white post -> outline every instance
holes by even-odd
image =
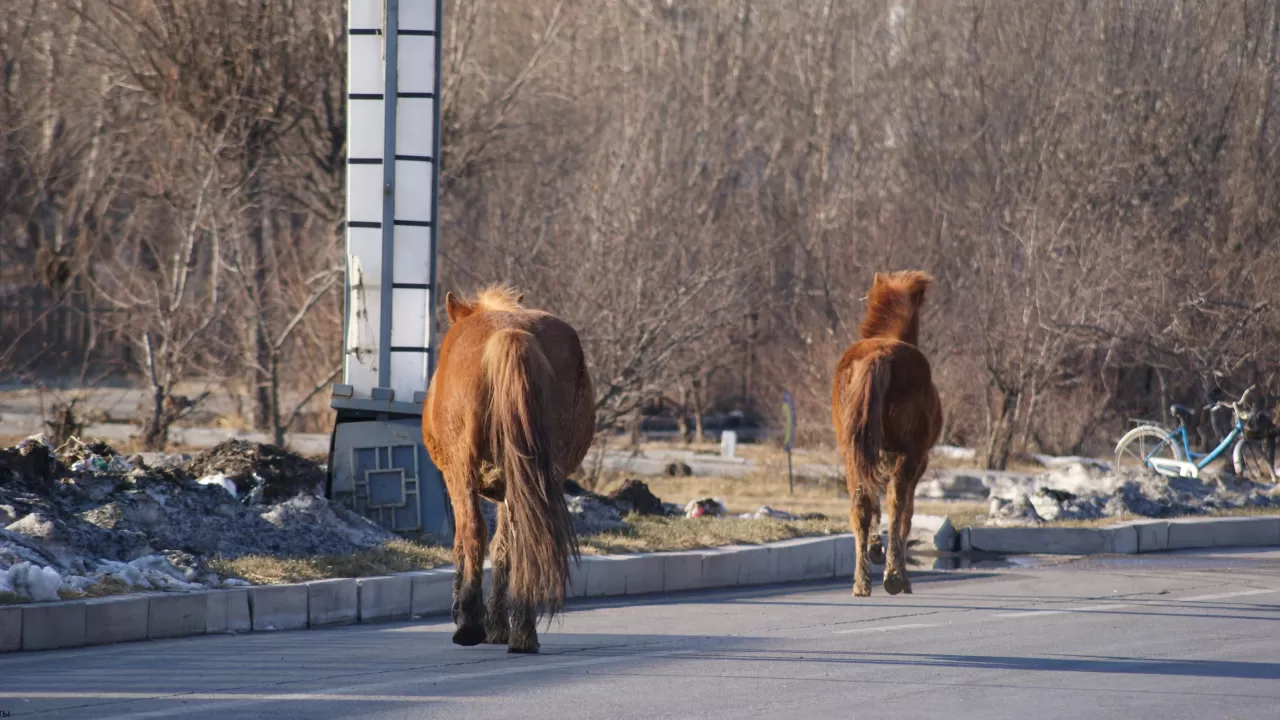
[[[438,0],[348,0],[348,43],[346,291],[343,382],[333,387],[331,405],[338,413],[330,465],[330,494],[352,503],[356,509],[396,530],[422,529],[424,519],[440,508],[427,507],[430,488],[418,486],[418,481],[439,476],[421,446],[420,432],[408,433],[420,424],[423,400],[433,367],[436,294],[437,193],[439,142],[439,38],[442,10]],[[417,459],[410,463],[405,449],[412,445]],[[412,514],[408,505],[420,502]]]

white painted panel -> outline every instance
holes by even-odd
[[[382,230],[377,228],[348,228],[348,255],[358,258],[367,282],[380,286],[382,267]]]
[[[432,164],[413,161],[396,161],[395,213],[397,220],[426,221],[432,220],[431,193],[433,179]]]
[[[414,393],[420,391],[425,391],[427,387],[426,367],[427,359],[427,353],[392,353],[391,364],[392,370],[391,387],[395,390],[395,401],[412,402]]]
[[[383,0],[348,0],[348,27],[359,29],[383,29]],[[403,18],[403,9],[400,14]]]
[[[384,100],[360,100],[348,100],[348,115],[347,138],[348,158],[379,158],[383,157],[384,119]]]
[[[400,0],[399,8],[399,29],[422,30],[435,30],[436,14],[435,0]]]
[[[426,337],[428,290],[395,288],[392,299],[393,305],[391,343],[392,347],[424,347]]]
[[[359,257],[349,256],[347,269],[350,292],[348,300],[348,336],[345,343],[346,353],[344,361],[344,381],[353,386],[356,398],[368,399],[378,380],[378,348],[380,313],[380,292],[377,275],[366,272]]]
[[[383,165],[349,165],[347,169],[347,217],[349,221],[364,222],[380,222],[382,218],[382,199]]]
[[[399,35],[398,40],[398,91],[404,93],[433,93],[435,89],[435,38],[430,36],[413,36]]]
[[[394,282],[401,283],[428,284],[430,280],[431,269],[430,260],[430,227],[398,226],[394,230]]]
[[[358,94],[379,94],[384,92],[382,53],[383,42],[381,35],[348,35],[348,92]]]
[[[428,98],[399,98],[397,107],[396,154],[431,157],[434,151],[433,140],[435,100]]]

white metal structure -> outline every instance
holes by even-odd
[[[348,0],[347,219],[343,383],[334,386],[330,404],[339,414],[331,442],[329,495],[396,532],[451,534],[447,499],[438,473],[421,444],[421,407],[434,364],[435,268],[439,137],[440,37],[442,9],[438,0]]]

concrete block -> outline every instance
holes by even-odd
[[[1139,552],[1139,540],[1137,528],[1132,526],[1118,526],[1101,529],[1104,535],[1104,552],[1114,554],[1135,554]]]
[[[1108,534],[1096,528],[1055,528],[1030,527],[1026,528],[968,528],[969,543],[974,551],[1005,553],[1087,555],[1106,552]]]
[[[584,565],[590,563],[590,568],[587,574],[585,597],[614,596],[625,595],[627,591],[627,574],[629,568],[626,557],[612,556],[593,556],[583,558]]]
[[[778,558],[779,554],[772,548],[768,546],[747,546],[740,551],[741,565],[739,580],[739,585],[762,585],[778,582],[779,574]]]
[[[412,604],[412,579],[404,576],[390,576],[386,577],[364,578],[358,581],[358,591],[359,617],[360,622],[406,619],[411,616]]]
[[[86,601],[86,645],[94,645],[146,640],[148,636],[150,609],[150,599],[144,596],[103,597]]]
[[[915,514],[912,519],[911,531],[908,537],[908,547],[919,547],[923,550],[954,551],[958,545],[959,535],[947,516],[920,514]],[[886,521],[882,520],[882,535],[887,535],[888,526]]]
[[[249,602],[249,591],[245,589],[214,590],[205,594],[207,603],[206,610],[206,634],[248,632],[252,630],[252,618]]]
[[[1137,537],[1137,553],[1144,553],[1168,550],[1168,533],[1169,523],[1165,521],[1131,521],[1117,524],[1111,528],[1123,528],[1128,527],[1133,529]]]
[[[452,593],[453,571],[449,570],[434,570],[406,573],[411,579],[411,615],[415,617],[435,615],[447,615],[451,613],[453,598]]]
[[[701,588],[703,579],[702,571],[703,567],[703,553],[699,551],[662,553],[663,592],[674,592]]]
[[[74,601],[25,605],[22,609],[22,650],[41,650],[84,646],[86,637],[86,606],[83,602]]]
[[[1214,546],[1215,520],[1203,519],[1199,520],[1169,520],[1167,549],[1172,550],[1202,548],[1210,548]]]
[[[855,540],[852,534],[836,536],[833,549],[834,557],[834,577],[851,581],[855,568]]]
[[[970,533],[971,528],[965,528],[960,532],[959,545],[959,550],[963,552],[973,551],[971,535]]]
[[[205,593],[191,593],[189,594],[176,594],[154,595],[149,597],[148,637],[153,639],[205,634],[207,627],[208,600]]]
[[[1214,547],[1243,547],[1274,546],[1280,544],[1280,517],[1239,517],[1237,518],[1221,518],[1214,521]]]
[[[280,585],[278,586],[256,586],[248,590],[252,630],[256,632],[306,629],[308,622],[309,591],[305,585]]]
[[[569,566],[569,579],[566,591],[567,597],[575,597],[579,598],[587,596],[587,585],[593,556],[583,555],[576,563],[571,560]]]
[[[626,556],[625,570],[626,574],[626,595],[642,595],[664,592],[664,554],[654,554],[646,553]]]
[[[740,546],[726,546],[721,548],[710,549],[702,553],[702,587],[709,588],[733,586],[739,584],[742,562],[742,552],[744,548]]]
[[[803,538],[771,544],[770,551],[775,557],[777,575],[775,582],[792,582],[833,578],[835,571],[835,537],[821,537],[819,538]]]
[[[308,590],[308,622],[310,627],[350,624],[358,621],[358,584],[355,578],[345,578],[316,581],[305,583]]]
[[[0,607],[0,653],[20,651],[22,645],[22,607]]]

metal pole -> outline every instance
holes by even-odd
[[[393,304],[396,160],[396,126],[398,86],[398,36],[399,0],[386,0],[384,24],[384,88],[383,97],[384,117],[382,222],[381,226],[382,258],[381,270],[378,387],[391,388],[391,352]]]

